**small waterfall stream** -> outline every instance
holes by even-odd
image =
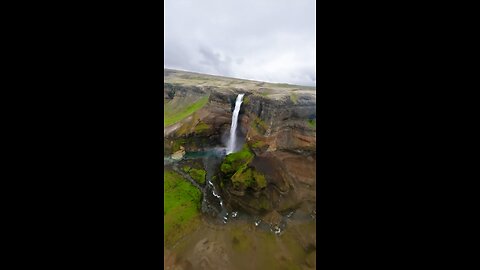
[[[233,153],[235,151],[236,131],[238,120],[238,116],[242,102],[242,101],[244,94],[239,94],[236,99],[236,102],[232,117],[232,120],[230,134],[230,138],[227,145],[227,154]]]

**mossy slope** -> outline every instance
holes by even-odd
[[[184,166],[183,168],[183,172],[184,171],[190,175],[194,180],[200,184],[205,184],[206,180],[206,171],[202,169],[200,169],[192,168],[188,166]]]
[[[174,98],[173,100],[165,104],[164,109],[164,127],[174,124],[178,122],[187,117],[207,104],[210,95],[206,95],[192,102],[185,98],[181,99]]]
[[[227,155],[221,166],[221,170],[227,178],[231,179],[233,186],[237,189],[241,189],[252,188],[258,190],[266,187],[267,183],[264,175],[253,168],[250,164],[254,157],[254,155],[249,148],[247,144],[245,144],[241,151]]]
[[[164,171],[164,237],[165,245],[167,246],[171,245],[180,239],[185,234],[193,230],[199,222],[199,213],[201,198],[201,192],[180,175],[171,171]]]

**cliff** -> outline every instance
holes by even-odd
[[[183,146],[187,151],[196,151],[224,144],[222,139],[229,132],[235,100],[239,93],[245,94],[239,117],[240,134],[245,137],[246,151],[251,152],[253,157],[235,170],[227,172],[219,171],[219,178],[222,183],[222,193],[229,208],[240,208],[253,214],[263,214],[275,210],[283,212],[304,206],[307,211],[313,211],[315,202],[316,176],[315,162],[316,158],[316,88],[283,84],[274,84],[164,69],[164,102],[165,106],[164,147],[166,154],[171,154]],[[265,176],[265,185],[254,182]],[[237,185],[240,179],[246,179],[249,184]]]

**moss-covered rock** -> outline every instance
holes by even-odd
[[[253,178],[252,169],[244,165],[231,177],[232,182],[235,188],[239,189],[241,188],[254,187],[255,183],[255,181]]]
[[[245,165],[240,168],[231,178],[234,187],[238,189],[242,189],[251,188],[255,190],[259,190],[266,187],[267,183],[264,175],[253,168],[249,167]]]
[[[182,170],[187,173],[190,171],[191,167],[187,165],[186,165],[182,167]]]
[[[251,162],[254,156],[254,155],[250,150],[247,144],[245,144],[241,151],[227,155],[221,166],[221,171],[229,178],[235,174],[242,166],[247,165]]]
[[[180,147],[184,145],[185,144],[187,140],[185,139],[179,138],[172,141],[172,152],[176,152],[180,150]]]
[[[264,134],[268,128],[268,126],[261,118],[257,117],[255,117],[252,122],[252,127],[256,129],[260,134]]]
[[[267,185],[265,177],[263,174],[255,170],[250,164],[253,159],[254,155],[250,150],[247,144],[245,144],[241,151],[227,155],[225,159],[220,168],[225,175],[227,179],[231,179],[232,184],[235,189],[243,190],[249,188],[251,188],[255,190],[259,190],[266,187]]]
[[[252,173],[252,175],[255,181],[257,188],[262,189],[260,188],[265,188],[267,186],[267,182],[265,177],[266,176],[261,173],[255,170],[253,170]]]
[[[182,170],[190,175],[194,180],[200,184],[205,184],[206,180],[206,171],[202,169],[199,169],[193,168],[187,165],[182,166]]]
[[[265,196],[261,196],[258,198],[252,198],[252,199],[248,201],[249,206],[255,209],[257,209],[261,212],[265,212],[264,213],[269,211],[272,210],[272,202]]]
[[[194,180],[200,184],[205,184],[206,178],[206,172],[205,170],[192,168],[192,169],[189,170],[189,174]]]
[[[260,148],[264,146],[265,146],[266,143],[262,141],[257,141],[252,144],[252,148]]]
[[[249,142],[249,146],[250,145],[252,150],[253,150],[255,154],[263,153],[264,152],[269,148],[269,144],[262,140],[254,139]]]
[[[230,173],[234,172],[230,163],[222,163],[221,167],[220,168],[222,172],[226,174],[230,174]]]
[[[195,126],[194,131],[196,134],[199,134],[203,133],[211,128],[210,125],[207,124],[203,122],[200,122]]]
[[[248,96],[243,99],[243,103],[244,105],[248,105],[250,103],[250,99]]]

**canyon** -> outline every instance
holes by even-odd
[[[174,179],[168,189],[173,195],[180,178],[187,179],[194,185],[185,186],[186,201],[193,202],[191,206],[201,210],[201,214],[188,216],[177,223],[170,209],[182,209],[173,202],[168,202],[170,208],[163,213],[169,229],[174,227],[179,233],[175,236],[173,228],[165,231],[168,256],[176,252],[185,256],[193,251],[175,251],[175,247],[182,246],[182,240],[188,235],[199,238],[197,248],[209,242],[197,235],[208,226],[217,229],[228,221],[239,225],[258,227],[264,226],[275,235],[291,235],[293,245],[303,248],[305,254],[295,256],[308,269],[315,266],[311,254],[315,252],[314,228],[316,211],[316,89],[312,87],[252,81],[168,69],[164,69],[164,133],[165,179]],[[238,125],[234,140],[236,147],[228,154],[226,147],[231,135],[232,117],[238,95],[243,98],[238,114]],[[237,247],[241,237],[232,235],[240,229],[236,227],[226,237],[233,237]],[[306,226],[309,235],[302,235],[301,230]],[[189,188],[202,191],[202,196],[196,193]],[[190,257],[189,262],[196,261],[197,257]],[[204,260],[219,261],[217,257]],[[193,220],[186,226],[186,219]],[[216,268],[210,264],[209,269]]]

